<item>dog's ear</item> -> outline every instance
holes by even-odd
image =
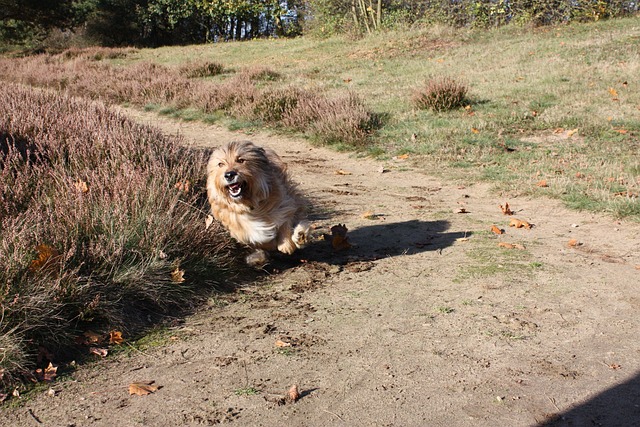
[[[261,202],[269,198],[271,191],[271,187],[270,183],[271,179],[267,174],[265,174],[258,177],[255,177],[254,182],[253,193],[253,197],[256,201]]]

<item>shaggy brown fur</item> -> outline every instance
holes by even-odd
[[[248,141],[234,141],[219,148],[212,153],[207,168],[207,187],[208,197],[214,217],[224,225],[235,239],[257,250],[247,258],[247,262],[253,265],[262,264],[267,260],[267,251],[277,250],[290,255],[308,241],[310,225],[305,218],[305,210],[306,204],[302,195],[288,175],[285,164],[275,152],[267,148],[261,148]]]

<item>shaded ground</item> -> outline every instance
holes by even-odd
[[[15,426],[162,426],[231,424],[241,426],[431,426],[640,425],[640,294],[640,226],[592,214],[566,211],[555,201],[495,195],[483,184],[464,186],[438,180],[406,160],[398,159],[383,163],[310,146],[302,141],[261,134],[250,137],[197,123],[186,124],[135,113],[140,121],[161,127],[168,133],[182,132],[188,142],[198,146],[215,146],[231,139],[247,139],[274,148],[287,161],[295,178],[314,203],[315,242],[291,259],[278,257],[263,281],[212,301],[210,306],[169,332],[165,345],[106,359],[102,364],[80,368],[70,381],[54,383],[55,397],[43,395],[3,414],[0,425]],[[347,224],[352,249],[336,253],[322,236],[338,223]],[[531,229],[512,229],[498,206],[508,200],[517,217],[535,225]],[[150,379],[162,388],[149,396],[128,396],[129,383]],[[298,402],[282,404],[283,395],[295,383],[302,394]],[[525,249],[498,248],[498,242],[518,243]],[[489,230],[494,223],[506,233],[498,237]]]

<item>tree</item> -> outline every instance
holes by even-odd
[[[66,29],[71,28],[79,23],[84,21],[89,13],[95,8],[96,0],[60,0],[56,1],[42,0],[0,0],[0,21],[5,22],[11,20],[24,22],[43,29],[58,28]]]

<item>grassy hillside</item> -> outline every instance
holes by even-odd
[[[187,62],[218,61],[232,71],[254,66],[267,66],[283,75],[278,84],[324,91],[328,95],[354,91],[369,108],[387,118],[368,149],[370,153],[383,157],[408,153],[428,171],[441,170],[448,176],[467,180],[484,179],[518,194],[541,194],[562,198],[572,207],[640,218],[638,199],[640,167],[638,158],[640,125],[640,93],[638,89],[640,70],[640,19],[632,18],[577,25],[533,29],[510,26],[490,31],[449,29],[441,27],[411,32],[384,33],[357,40],[336,37],[328,39],[260,40],[254,42],[145,50],[116,63],[123,65],[144,60],[176,67]],[[417,110],[411,102],[413,93],[429,79],[443,76],[453,77],[469,87],[469,101],[466,109],[443,113]],[[223,73],[212,80],[223,81],[231,75]],[[536,185],[545,180],[547,188]]]

